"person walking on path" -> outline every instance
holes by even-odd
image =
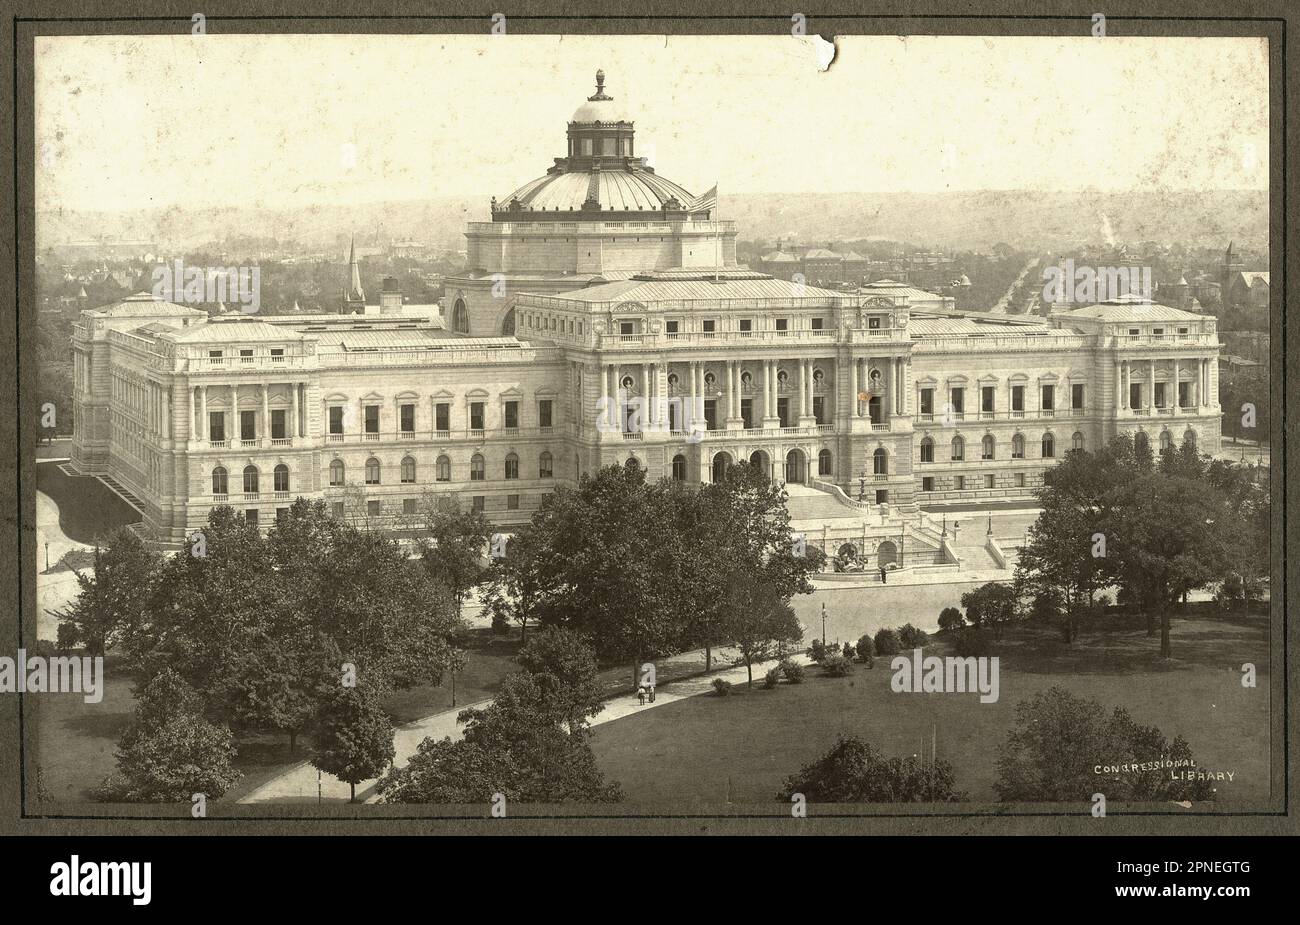
[[[638,686],[637,694],[640,705],[645,706],[647,699],[647,695],[645,685]]]

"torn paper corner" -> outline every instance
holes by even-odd
[[[822,35],[795,36],[811,56],[818,70],[823,72],[829,69],[837,54],[837,47],[833,38],[829,39]]]

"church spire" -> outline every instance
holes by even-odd
[[[349,286],[344,292],[344,313],[361,311],[364,307],[365,297],[361,284],[359,264],[355,252],[355,236],[353,235],[351,240],[349,252],[350,280]]]

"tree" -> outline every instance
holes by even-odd
[[[70,647],[83,642],[91,656],[100,656],[135,630],[145,618],[161,565],[161,557],[147,546],[137,533],[128,528],[122,528],[111,534],[106,543],[96,545],[90,574],[74,571],[80,590],[77,598],[62,610],[53,614],[61,620],[60,637]]]
[[[372,689],[366,685],[347,687],[338,685],[321,705],[314,740],[314,753],[310,763],[320,770],[331,774],[350,785],[350,802],[356,802],[356,783],[381,775],[394,759],[393,727],[390,719],[380,706]]]
[[[172,670],[159,672],[139,693],[133,721],[121,738],[116,754],[117,771],[108,777],[96,794],[97,799],[109,802],[158,803],[190,803],[196,793],[217,800],[241,775],[232,766],[235,750],[230,729],[207,722],[202,715],[202,698]]]
[[[961,611],[953,607],[945,607],[940,613],[938,619],[938,625],[941,631],[948,631],[958,629],[965,625],[965,619]]]
[[[1013,622],[1018,613],[1018,596],[1012,586],[1004,582],[989,582],[962,595],[961,603],[971,624],[976,627],[990,627],[1000,634],[1003,625]]]
[[[543,701],[543,708],[554,708],[564,715],[567,729],[572,734],[583,734],[588,726],[588,719],[603,710],[597,665],[591,648],[581,636],[573,631],[558,627],[548,627],[536,634],[519,652],[518,663],[533,680]]]
[[[1179,736],[1170,744],[1156,728],[1139,726],[1123,708],[1116,708],[1108,718],[1101,703],[1077,696],[1060,687],[1054,687],[1017,704],[1015,722],[998,763],[999,777],[994,787],[1002,801],[1088,802],[1097,791],[1105,794],[1108,800],[1135,801],[1201,800],[1213,799],[1213,788],[1207,781],[1171,779],[1170,768],[1194,768],[1189,745]],[[1098,774],[1098,767],[1116,769]]]
[[[916,802],[961,802],[968,797],[955,789],[952,768],[948,761],[936,760],[928,764],[914,756],[906,758],[885,758],[866,742],[856,737],[841,736],[834,747],[823,757],[803,767],[800,772],[787,778],[777,798],[787,801],[799,792],[811,803],[893,803]]]
[[[492,704],[483,709],[466,709],[458,718],[466,724],[463,740],[425,738],[407,766],[391,770],[377,785],[384,803],[430,803],[434,804],[489,803],[499,792],[511,803],[615,802],[622,798],[619,786],[605,781],[585,736],[567,733],[564,705],[550,696],[537,676],[524,672],[508,675]]]
[[[737,579],[727,595],[731,608],[725,628],[728,637],[733,641],[740,653],[739,661],[747,668],[747,686],[752,688],[754,664],[782,656],[786,648],[797,644],[803,637],[803,628],[788,601],[772,585],[762,581],[745,581]]]
[[[455,499],[445,496],[427,497],[424,502],[424,529],[419,539],[422,558],[433,580],[447,589],[454,599],[457,616],[461,614],[463,602],[471,590],[485,578],[487,573],[484,551],[493,530],[482,512],[462,509]]]

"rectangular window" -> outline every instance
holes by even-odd
[[[964,475],[956,475],[955,478],[955,488],[960,491],[965,489],[965,479]]]
[[[705,333],[713,333],[716,329],[716,324],[714,319],[704,319],[702,322],[702,331]]]
[[[481,430],[485,429],[484,402],[472,402],[470,405],[470,428],[474,430]]]
[[[1011,392],[1011,410],[1014,412],[1024,412],[1024,385],[1013,385]]]
[[[485,496],[473,496],[472,501],[472,511],[478,513],[484,512],[485,508]]]
[[[366,502],[367,506],[367,514],[372,517],[381,515],[382,511],[382,501],[378,500],[369,500]]]
[[[882,320],[878,317],[868,317],[868,330],[877,330],[881,329]]]
[[[404,433],[413,433],[415,430],[415,404],[402,404],[399,409],[400,421],[400,430]]]
[[[1162,382],[1155,383],[1154,402],[1155,407],[1160,408],[1166,407],[1166,384]]]
[[[1178,385],[1178,402],[1180,407],[1187,408],[1191,406],[1190,395],[1190,382],[1180,382]]]
[[[1140,329],[1136,328],[1132,328],[1128,329],[1128,336],[1138,336],[1140,333]]]
[[[739,331],[743,333],[748,333],[752,331],[752,319],[740,319],[739,324]]]
[[[331,512],[331,516],[337,519],[342,519],[345,513],[344,502],[338,501],[340,502],[332,502],[330,506]]]
[[[447,432],[451,429],[449,423],[450,417],[450,403],[438,403],[435,407],[435,425],[437,430],[441,432]]]
[[[1014,473],[1014,483],[1017,488],[1021,488],[1025,487],[1025,473]]]
[[[259,513],[257,509],[246,509],[245,515],[247,523],[254,526],[257,526],[259,521]]]
[[[517,494],[512,494],[507,496],[507,510],[515,511],[519,509],[520,501],[520,496]]]
[[[1130,409],[1139,409],[1141,406],[1141,383],[1130,383],[1129,390],[1129,405]]]
[[[553,426],[553,400],[549,399],[543,399],[538,402],[538,415],[540,427],[548,428]]]
[[[995,486],[995,476],[992,474],[986,474],[984,477],[984,487],[987,489],[993,489]]]
[[[226,440],[225,431],[225,417],[224,412],[215,411],[209,413],[209,440],[217,442]]]
[[[212,361],[220,361],[223,357],[223,350],[209,350],[209,359]]]
[[[1077,410],[1082,410],[1084,407],[1084,384],[1076,383],[1071,385],[1071,408]]]
[[[276,358],[283,359],[285,353],[284,348],[270,348],[270,355],[273,361],[278,360]]]
[[[272,439],[286,439],[287,435],[286,426],[286,411],[282,409],[271,410],[271,433]]]
[[[376,434],[379,432],[380,408],[378,405],[367,405],[364,409],[364,429],[366,434]]]
[[[715,399],[706,399],[704,402],[704,416],[707,430],[717,430],[717,417],[716,413],[717,403]]]
[[[276,510],[276,519],[277,523],[283,522],[288,517],[290,508],[285,507],[278,507]]]
[[[417,511],[417,499],[409,498],[405,498],[403,501],[403,515],[414,515]]]
[[[1048,411],[1054,410],[1054,405],[1055,393],[1053,385],[1043,385],[1041,388],[1041,410]]]
[[[328,425],[330,434],[344,434],[344,408],[341,406],[331,406],[329,409],[329,423]]]
[[[256,427],[256,413],[253,411],[240,411],[240,440],[254,440],[257,438]]]
[[[814,396],[813,401],[813,411],[815,423],[819,425],[826,423],[825,416],[825,396]]]
[[[752,429],[754,425],[753,418],[753,400],[746,398],[741,400],[741,413],[744,429]]]
[[[506,401],[504,407],[504,427],[507,429],[517,429],[519,425],[518,401]]]
[[[888,489],[877,489],[875,492],[875,504],[885,504],[888,500]]]
[[[630,321],[620,322],[620,335],[633,335],[635,332],[635,323]]]
[[[820,317],[814,317],[810,319],[810,324],[811,330],[823,330],[824,319]]]
[[[950,390],[950,401],[952,408],[954,414],[964,414],[964,388],[960,387],[955,387]]]
[[[666,322],[666,332],[671,335],[679,333],[680,327],[680,322],[676,320],[670,320]]]
[[[784,318],[777,318],[775,321],[775,329],[780,332],[788,331],[788,319]]]
[[[981,412],[992,413],[994,410],[995,392],[995,388],[991,386],[985,386],[981,388]]]
[[[922,492],[934,492],[934,477],[923,477],[922,482]]]
[[[790,426],[790,399],[787,397],[778,397],[777,404],[778,418],[780,427],[786,427]]]
[[[934,388],[922,388],[920,391],[920,413],[924,415],[933,415],[933,406]]]

